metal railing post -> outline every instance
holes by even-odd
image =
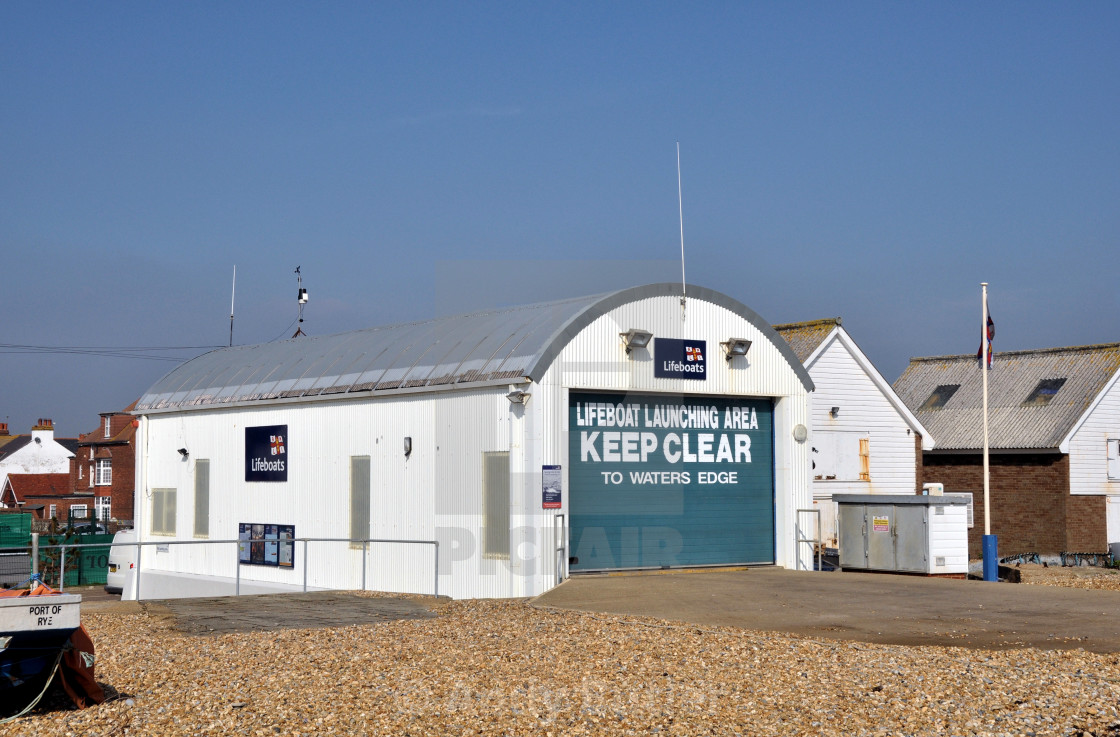
[[[39,533],[32,533],[32,564],[31,573],[37,576],[39,572]]]
[[[234,546],[235,552],[235,596],[240,596],[240,542]]]
[[[66,546],[64,543],[61,547],[60,566],[60,574],[58,591],[62,592],[64,590],[64,586],[66,559]]]
[[[143,547],[138,540],[136,544],[136,555],[135,574],[134,578],[135,582],[135,601],[141,601],[141,587],[140,583],[141,571],[141,555]]]
[[[434,569],[435,573],[434,595],[438,597],[439,577],[439,542],[438,541],[433,541],[435,553]]]
[[[367,540],[363,542],[362,564],[361,571],[361,590],[366,590],[366,560],[368,553],[369,542]]]
[[[308,564],[307,560],[308,556],[308,539],[304,539],[303,571],[303,592],[306,593],[307,589],[307,568]]]

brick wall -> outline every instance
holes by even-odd
[[[96,496],[111,496],[111,514],[114,519],[129,521],[134,520],[135,454],[133,442],[119,443],[99,443],[95,442],[80,445],[75,456],[71,461],[70,474],[70,488],[77,492],[92,493]],[[98,457],[108,452],[111,463],[111,484],[106,486],[95,486],[96,459],[90,460],[91,448]],[[91,507],[95,503],[90,499]]]
[[[997,538],[1000,557],[1019,553],[1102,552],[1107,550],[1105,496],[1073,496],[1069,494],[1069,458],[1062,454],[991,454],[990,459],[991,531]],[[984,530],[983,463],[981,454],[955,455],[926,454],[923,460],[925,481],[944,483],[946,492],[972,492],[974,496],[974,527],[969,530],[969,556],[979,558]]]

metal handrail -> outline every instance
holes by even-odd
[[[816,570],[822,570],[822,550],[820,509],[797,509],[796,514],[808,513],[816,515],[816,524],[817,536],[815,539],[802,537],[800,519],[798,518],[796,529],[796,543],[798,547],[795,553],[795,570],[801,570],[801,559],[799,553],[799,545],[803,543],[816,544],[817,564]]]
[[[567,538],[566,515],[561,513],[554,516],[554,533],[558,542],[556,550],[557,558],[556,564],[557,584],[562,583],[564,579],[564,575],[567,569],[567,548],[568,542]]]
[[[136,547],[135,578],[135,599],[141,600],[140,589],[142,548],[151,546],[233,544],[238,546],[235,572],[235,595],[240,596],[240,578],[241,562],[239,545],[252,542],[270,544],[303,543],[303,581],[302,590],[306,593],[308,584],[307,556],[308,542],[362,543],[362,590],[366,584],[366,561],[371,543],[432,545],[434,549],[434,595],[438,596],[439,572],[439,542],[435,540],[416,540],[373,538],[328,538],[304,537],[296,538],[258,540],[226,539],[137,541],[114,544],[120,547]],[[33,539],[33,550],[61,548],[59,591],[64,589],[66,549],[71,548],[94,547],[113,547],[112,542],[94,543],[78,543],[39,545],[37,539]],[[33,572],[38,573],[38,554],[33,556]]]

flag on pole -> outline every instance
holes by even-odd
[[[994,323],[989,312],[986,321],[986,339],[987,353],[986,368],[990,370],[992,366],[992,343],[995,333]],[[985,343],[982,339],[981,347],[977,350],[977,359],[981,368],[985,368],[985,363],[982,357],[985,349]]]

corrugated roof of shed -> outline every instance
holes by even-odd
[[[667,283],[635,287],[604,294],[486,311],[323,336],[219,349],[185,362],[155,383],[135,404],[137,413],[284,398],[311,397],[412,388],[466,386],[526,378],[539,379],[563,347],[590,322],[617,306],[641,299],[680,294],[680,285]],[[768,323],[743,304],[717,291],[691,285],[686,289],[690,297],[726,307],[746,319],[770,337],[810,391],[813,383],[799,360]]]
[[[1069,434],[1077,422],[1120,368],[1120,343],[1088,346],[994,353],[989,380],[989,447],[997,450],[1056,449]],[[894,384],[895,391],[937,440],[939,450],[977,450],[983,447],[982,406],[982,375],[975,355],[912,358],[905,372]],[[1066,379],[1064,384],[1046,405],[1023,405],[1042,379]],[[960,385],[941,408],[921,409],[933,392],[941,385]]]

